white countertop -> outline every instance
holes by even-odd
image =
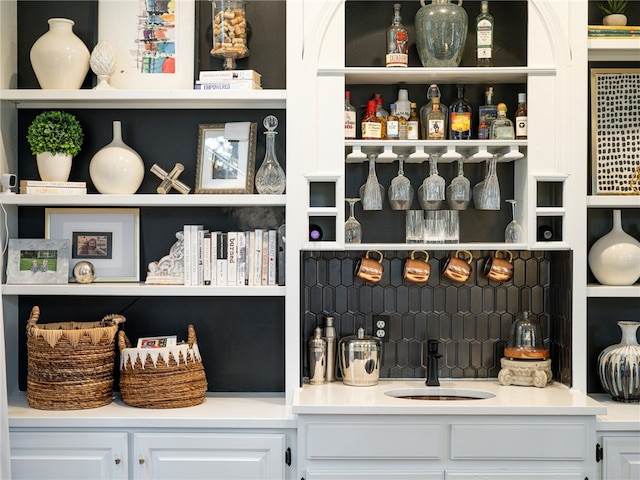
[[[359,387],[347,386],[340,382],[335,382],[322,385],[305,385],[295,392],[292,410],[294,414],[351,414],[355,415],[370,414],[423,415],[604,415],[607,411],[605,407],[593,399],[582,393],[555,382],[543,388],[518,386],[504,386],[494,379],[489,380],[440,380],[441,388],[451,389],[478,390],[494,394],[494,398],[466,400],[442,401],[401,399],[385,395],[386,391],[400,389],[420,389],[425,387],[425,380],[382,380],[375,386]]]
[[[640,403],[625,403],[614,401],[609,394],[592,394],[591,397],[606,407],[606,414],[598,415],[596,419],[597,423],[597,430],[602,431],[634,431],[640,433]]]

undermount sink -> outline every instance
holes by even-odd
[[[496,395],[489,392],[479,390],[433,387],[423,387],[425,388],[404,389],[392,390],[385,392],[385,395],[397,398],[416,400],[432,400],[439,401],[462,400],[478,400],[492,398]]]

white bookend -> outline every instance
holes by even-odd
[[[211,266],[211,233],[207,232],[208,233],[204,233],[202,246],[203,270],[203,284],[207,286],[211,285],[211,277],[212,273]]]
[[[277,231],[273,229],[268,231],[268,280],[267,284],[271,286],[276,285],[276,265],[277,243]]]
[[[238,232],[238,239],[237,243],[238,251],[237,259],[238,263],[236,285],[243,286],[245,285],[246,258],[246,241],[244,232]]]
[[[256,229],[254,233],[255,233],[254,247],[255,256],[254,265],[254,286],[258,286],[262,284],[261,280],[262,278],[262,243],[263,229]]]
[[[191,251],[189,247],[190,245],[191,229],[191,225],[184,225],[183,232],[183,243],[184,253],[183,251],[184,267],[183,271],[184,275],[184,286],[191,286]]]
[[[238,237],[237,232],[233,231],[229,231],[227,235],[227,256],[228,260],[227,275],[227,285],[236,285],[237,280],[238,258]]]
[[[268,285],[268,272],[269,250],[269,235],[268,230],[264,229],[262,232],[262,257],[261,280],[261,285]]]
[[[219,232],[217,239],[217,282],[216,282],[218,286],[227,286],[227,232]]]

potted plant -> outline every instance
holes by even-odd
[[[30,146],[32,154],[36,155],[39,175],[43,181],[67,181],[70,173],[72,158],[80,151],[84,137],[81,125],[74,115],[60,111],[45,111],[37,116],[29,126],[27,134],[27,140]]]
[[[624,13],[628,4],[628,0],[607,0],[606,4],[601,3],[597,5],[605,15],[603,19],[603,24],[608,25],[623,26],[627,24],[627,18]]]

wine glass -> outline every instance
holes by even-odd
[[[451,182],[446,191],[446,196],[449,207],[453,210],[464,210],[467,208],[471,198],[470,181],[464,176],[463,165],[465,160],[461,157],[458,161],[458,175]]]
[[[480,201],[480,209],[485,210],[500,210],[500,188],[496,172],[497,155],[493,155],[489,162],[489,171],[485,180]]]
[[[520,243],[524,241],[524,234],[522,226],[516,221],[516,214],[515,210],[517,202],[514,199],[506,200],[506,202],[511,204],[512,208],[512,220],[505,229],[505,243]]]
[[[362,203],[363,210],[382,210],[382,204],[385,193],[385,189],[379,182],[376,174],[375,165],[375,161],[378,155],[378,152],[368,152],[369,164],[369,173],[365,184],[361,186],[359,192]]]
[[[418,191],[419,200],[421,205],[424,210],[438,210],[440,207],[443,200],[445,200],[445,179],[438,174],[437,162],[441,154],[435,153],[430,155],[429,159],[430,171],[430,175],[426,178],[424,180]]]
[[[362,237],[362,228],[360,223],[355,217],[354,212],[355,204],[362,199],[359,198],[346,198],[345,201],[349,203],[350,211],[350,215],[345,224],[345,243],[361,243]]]
[[[482,208],[481,206],[482,192],[484,188],[485,181],[488,174],[488,169],[489,161],[485,161],[485,175],[482,180],[475,185],[472,190],[472,196],[474,203],[476,209],[478,210]]]
[[[407,155],[405,154],[398,154],[399,166],[397,176],[392,179],[388,193],[390,203],[392,210],[407,210],[410,208],[414,195],[414,190],[409,179],[404,174],[403,163]]]

